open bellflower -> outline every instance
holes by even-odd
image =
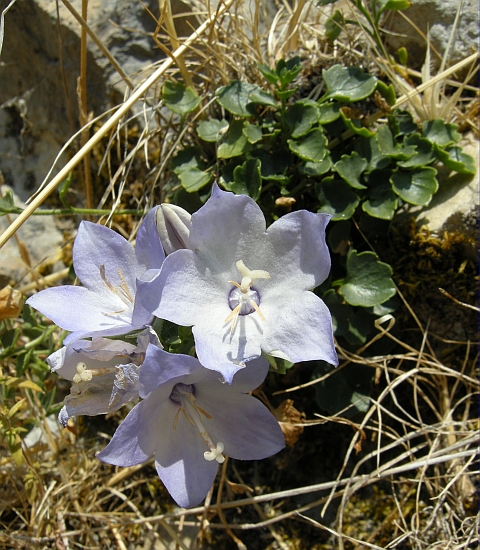
[[[180,325],[193,326],[197,357],[206,368],[219,371],[228,383],[245,362],[259,356],[262,352],[294,362],[320,359],[336,365],[338,361],[334,347],[331,315],[322,300],[310,291],[325,280],[330,270],[330,257],[325,240],[325,227],[331,217],[302,210],[285,215],[267,229],[265,219],[260,208],[250,197],[221,191],[215,183],[210,200],[191,217],[188,249],[179,249],[166,258],[161,271],[148,282],[141,282],[139,292],[144,306],[155,315]]]
[[[285,445],[283,434],[276,419],[261,402],[247,393],[263,382],[268,369],[268,362],[262,357],[250,363],[236,375],[231,385],[224,384],[215,372],[203,368],[197,359],[190,356],[170,354],[150,344],[140,373],[139,388],[143,400],[133,408],[119,427],[107,447],[96,456],[103,461],[117,466],[132,466],[143,462],[154,454],[157,472],[171,495],[180,507],[190,507],[199,504],[206,496],[214,480],[218,467],[224,460],[224,454],[236,459],[245,460],[263,459],[280,451]]]
[[[165,256],[161,245],[156,226],[156,207],[148,213],[138,231],[135,249],[129,242],[116,232],[104,226],[85,221],[81,222],[73,247],[73,261],[75,272],[83,287],[70,285],[50,288],[39,292],[28,299],[27,303],[39,311],[63,329],[71,332],[64,341],[65,346],[80,338],[99,336],[109,336],[125,334],[134,330],[142,329],[153,321],[153,315],[142,306],[140,300],[136,299],[137,280],[144,276],[152,276],[161,266]]]
[[[96,337],[91,340],[79,339],[48,356],[47,361],[52,371],[73,382],[69,395],[65,398],[63,406],[58,417],[61,424],[65,427],[69,418],[81,415],[92,416],[114,412],[130,401],[138,400],[139,396],[138,381],[140,371],[148,344],[161,345],[155,332],[150,327],[137,335],[137,345],[119,340],[112,340],[101,337]]]

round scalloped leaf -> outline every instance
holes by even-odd
[[[363,73],[358,67],[344,67],[340,65],[336,65],[327,70],[321,70],[327,91],[327,98],[345,102],[354,102],[364,99],[372,94],[375,90],[377,86],[377,79],[370,75]]]
[[[223,133],[229,125],[225,119],[220,120],[216,119],[209,119],[200,121],[197,127],[197,133],[199,137],[203,140],[207,142],[217,142],[219,135]]]
[[[375,137],[369,138],[360,138],[355,145],[355,150],[362,158],[367,159],[368,165],[365,171],[367,173],[376,170],[380,170],[385,168],[389,165],[391,161],[390,157],[383,155],[379,148],[378,143]]]
[[[433,168],[428,167],[414,170],[407,172],[398,172],[392,175],[390,179],[395,193],[405,201],[411,204],[421,206],[427,206],[430,202],[433,195],[438,190],[438,182],[436,178],[437,171]]]
[[[292,138],[297,138],[305,135],[318,120],[318,108],[316,102],[309,100],[299,100],[290,107],[288,109],[285,115],[285,120],[292,132],[291,134]]]
[[[249,195],[255,202],[259,198],[262,186],[262,181],[260,169],[262,163],[257,159],[249,159],[240,166],[236,167],[233,172],[234,182],[231,186],[231,190],[236,194],[242,194]]]
[[[244,121],[240,120],[233,120],[230,124],[229,128],[224,140],[219,146],[217,152],[218,158],[226,159],[242,155],[243,154],[251,149],[251,145],[248,141],[247,138],[243,132]]]
[[[387,85],[382,81],[378,79],[377,86],[377,90],[380,94],[386,101],[389,106],[393,106],[396,102],[396,93],[393,84]]]
[[[250,94],[259,87],[255,85],[238,81],[232,81],[231,83],[225,86],[218,88],[215,93],[218,103],[228,111],[235,115],[243,117],[251,117],[254,113],[254,107],[251,103]]]
[[[335,168],[344,181],[346,181],[349,185],[355,189],[364,189],[367,187],[360,182],[360,177],[369,163],[357,153],[354,150],[351,155],[342,155],[340,160],[335,164]]]
[[[457,146],[452,147],[448,147],[444,150],[437,146],[435,146],[436,157],[448,168],[455,171],[460,174],[474,175],[476,172],[475,160],[469,155],[463,152],[461,148]]]
[[[331,168],[333,164],[330,155],[327,155],[322,161],[314,163],[314,162],[307,161],[304,166],[300,165],[298,170],[300,174],[309,176],[313,177],[316,176],[320,176],[326,174]]]
[[[316,212],[331,214],[333,221],[349,219],[354,213],[360,201],[358,195],[342,180],[335,180],[332,178],[326,178],[320,183],[319,181],[315,186],[320,206]]]
[[[334,102],[327,102],[329,103],[324,103],[318,106],[318,110],[319,114],[318,122],[323,125],[331,123],[340,118],[340,114],[341,104]]]
[[[211,180],[211,174],[207,172],[202,171],[197,168],[193,168],[181,172],[178,176],[181,182],[183,188],[189,193],[193,193],[199,190],[208,184]]]
[[[242,131],[249,143],[254,144],[261,140],[263,137],[262,129],[258,125],[247,123],[245,124]]]
[[[315,128],[302,137],[296,140],[290,139],[288,142],[290,150],[302,159],[302,160],[314,162],[318,162],[322,161],[328,152],[327,145],[328,143],[327,139],[320,128]]]
[[[458,125],[445,123],[443,119],[436,119],[432,121],[425,121],[423,124],[423,132],[426,138],[427,138],[432,142],[440,146],[444,147],[460,141],[461,136],[457,131]]]
[[[181,116],[184,116],[190,112],[194,111],[198,107],[201,102],[201,98],[199,98],[191,87],[187,87],[181,84],[170,81],[166,81],[163,87],[161,96],[164,104],[167,107],[173,112]]]
[[[357,254],[356,250],[351,249],[348,254],[346,263],[347,275],[339,289],[339,292],[350,305],[366,307],[371,307],[382,303],[392,297],[396,292],[395,286],[391,278],[392,270],[388,264],[379,261],[376,254],[368,251]]]
[[[408,146],[416,146],[416,153],[410,158],[404,161],[397,162],[397,165],[405,168],[414,168],[426,166],[435,160],[434,145],[427,139],[423,138],[418,134],[416,133],[405,139],[404,144]]]
[[[404,146],[400,143],[396,142],[390,129],[387,125],[383,125],[378,128],[376,137],[379,147],[379,149],[383,155],[400,160],[407,160],[415,155],[416,150],[415,146]]]
[[[367,200],[363,202],[362,207],[363,211],[373,217],[386,220],[391,220],[393,217],[398,206],[398,198],[392,190],[390,185],[386,184],[383,184],[374,188]]]
[[[375,132],[371,131],[366,127],[362,125],[362,119],[352,118],[348,118],[343,109],[340,110],[341,117],[345,125],[348,129],[354,133],[363,137],[368,138],[375,136]]]
[[[254,87],[256,88],[249,94],[249,102],[252,103],[261,105],[268,106],[278,109],[278,104],[273,95],[265,91],[258,87]]]

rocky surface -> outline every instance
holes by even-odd
[[[447,66],[451,66],[478,50],[479,31],[478,26],[478,2],[474,0],[414,0],[409,8],[401,12],[390,12],[384,26],[390,31],[387,42],[394,53],[401,47],[406,47],[409,57],[409,67],[414,68],[420,68],[425,60],[426,45],[425,36],[429,33],[432,50],[431,54],[433,67],[437,69],[446,53],[446,47],[453,32],[452,45]],[[460,7],[460,11],[457,24],[455,22]],[[414,26],[418,27],[424,36],[417,31]]]

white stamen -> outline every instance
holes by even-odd
[[[242,276],[242,279],[240,284],[235,281],[227,281],[231,284],[238,288],[241,292],[240,296],[235,296],[235,301],[238,300],[237,304],[225,320],[225,324],[229,322],[233,319],[231,331],[233,333],[237,324],[239,315],[241,314],[246,315],[249,311],[245,312],[244,306],[246,305],[254,307],[250,309],[250,314],[254,309],[258,314],[263,322],[265,318],[258,305],[254,299],[252,299],[252,295],[258,297],[258,293],[251,288],[255,279],[270,279],[270,274],[264,270],[250,270],[241,259],[235,263]]]
[[[194,403],[195,397],[191,391],[182,391],[182,388],[177,385],[175,395],[175,401],[178,397],[181,401],[182,409],[187,420],[196,426],[199,431],[200,435],[210,450],[205,452],[204,455],[205,460],[210,461],[215,460],[219,463],[223,463],[226,459],[223,455],[224,445],[222,442],[218,442],[215,446],[202,422],[201,415],[202,414],[207,418],[212,418],[204,410]],[[174,429],[176,426],[177,420],[175,420]]]

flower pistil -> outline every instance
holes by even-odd
[[[174,386],[170,395],[170,399],[181,406],[177,413],[174,423],[175,430],[178,419],[178,414],[182,411],[186,419],[199,430],[200,435],[209,449],[209,451],[205,451],[204,456],[205,460],[210,461],[215,460],[219,463],[222,463],[226,460],[222,453],[224,449],[224,445],[221,441],[215,445],[204,426],[201,418],[202,414],[208,419],[211,419],[210,415],[195,403],[194,386],[181,383],[179,383]]]
[[[260,297],[258,293],[252,286],[255,279],[270,279],[270,274],[264,270],[250,270],[241,259],[235,263],[242,276],[242,279],[240,284],[235,281],[227,281],[236,287],[230,292],[228,301],[232,311],[225,320],[225,324],[229,322],[233,319],[231,330],[233,334],[237,323],[239,315],[248,315],[255,310],[264,322],[265,318],[259,307],[260,301]]]

